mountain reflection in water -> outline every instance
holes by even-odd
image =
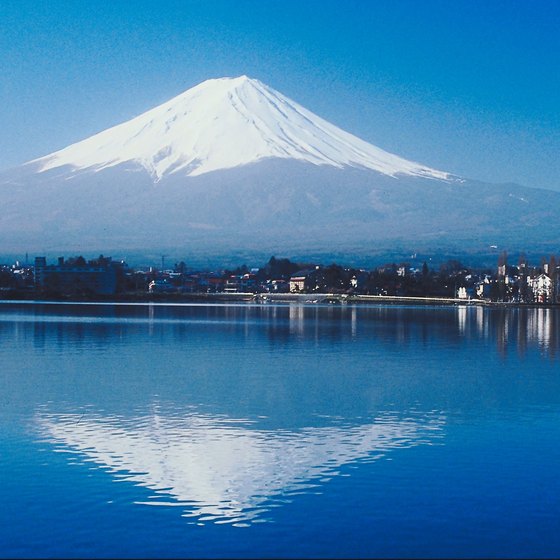
[[[119,480],[128,481],[155,491],[146,504],[183,507],[185,516],[218,523],[230,523],[239,526],[266,520],[265,512],[276,505],[290,500],[291,496],[319,486],[339,474],[338,467],[360,460],[370,461],[381,458],[391,450],[432,443],[442,436],[443,417],[439,413],[413,414],[401,420],[390,414],[378,416],[372,423],[349,426],[306,427],[299,430],[264,430],[256,428],[253,422],[191,413],[182,417],[168,416],[158,411],[146,416],[134,418],[103,416],[96,414],[53,414],[43,411],[37,414],[35,420],[42,437],[56,445],[59,451],[69,452],[108,471]]]

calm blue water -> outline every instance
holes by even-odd
[[[0,554],[5,557],[187,557],[441,557],[558,557],[560,553],[560,312],[555,310],[267,305],[165,306],[28,304],[0,303]]]

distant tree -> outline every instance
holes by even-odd
[[[324,288],[330,290],[337,291],[348,287],[348,280],[346,276],[345,272],[342,266],[333,263],[327,267],[323,271],[323,280]]]
[[[300,265],[292,262],[286,258],[278,259],[274,256],[272,256],[264,268],[266,277],[270,279],[287,278],[299,269]]]
[[[456,273],[463,269],[464,267],[461,262],[455,259],[450,259],[444,263],[440,267],[440,273],[450,275]]]
[[[174,268],[175,272],[183,274],[186,272],[187,267],[184,261],[180,261],[182,262],[176,263]]]

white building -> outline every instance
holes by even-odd
[[[540,303],[545,303],[552,302],[553,298],[553,280],[546,274],[541,274],[535,278],[527,277],[528,287],[532,292],[534,301]]]

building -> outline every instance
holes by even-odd
[[[300,270],[290,277],[289,284],[289,293],[304,293],[309,291],[315,288],[316,283],[317,269],[320,267],[316,267],[315,269]]]
[[[45,257],[36,257],[34,269],[35,287],[38,292],[49,292],[66,295],[111,295],[116,293],[117,283],[117,271],[123,263],[114,263],[110,257],[101,256],[97,259],[87,262],[81,257],[73,258],[65,261],[64,257],[59,257],[56,265],[48,265]]]
[[[459,299],[469,299],[469,295],[466,287],[462,286],[458,288],[457,291],[456,297]]]
[[[177,288],[167,279],[153,279],[148,285],[148,293],[169,293],[176,292]]]
[[[548,303],[553,302],[554,299],[553,281],[548,275],[543,273],[534,278],[527,277],[527,281],[532,292],[533,296],[533,301],[539,303]]]

